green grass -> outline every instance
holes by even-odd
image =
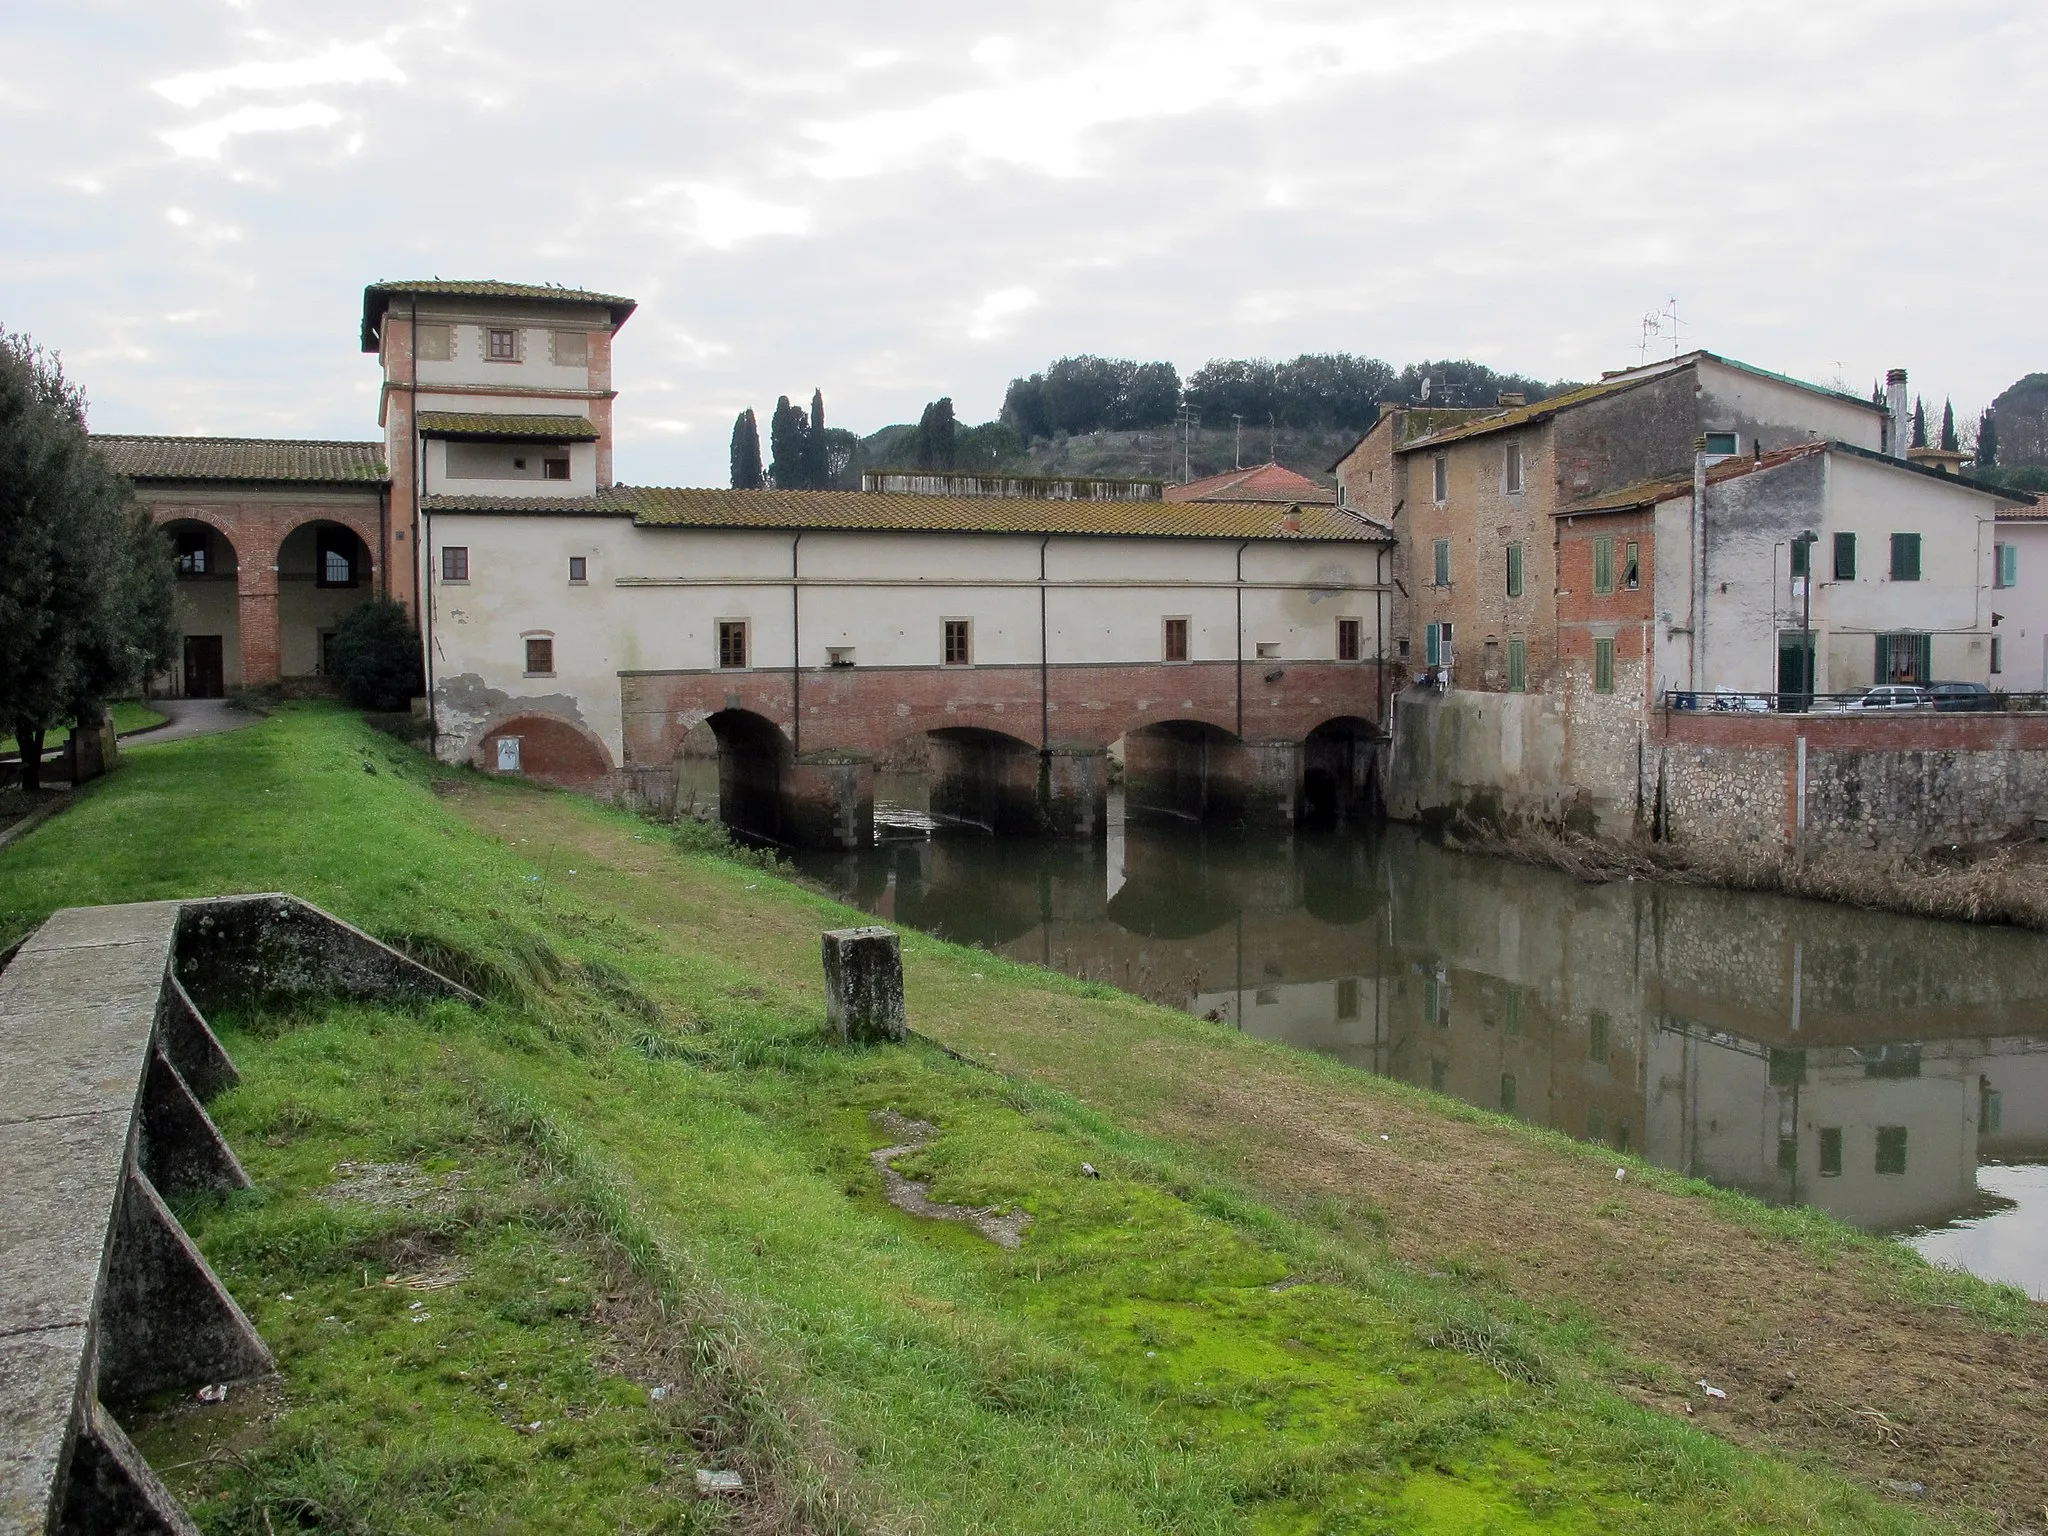
[[[1335,1227],[1290,1218],[1201,1173],[1195,1161],[1052,1092],[970,1065],[928,1044],[850,1052],[825,1042],[814,1005],[580,887],[561,857],[479,835],[434,796],[436,767],[335,709],[299,706],[236,734],[165,745],[86,791],[77,809],[0,855],[0,942],[63,904],[289,889],[445,965],[488,996],[483,1009],[339,1009],[220,1020],[245,1082],[213,1107],[257,1184],[249,1193],[184,1211],[194,1235],[277,1349],[284,1383],[275,1402],[153,1416],[137,1436],[210,1530],[716,1530],[726,1515],[686,1493],[695,1466],[738,1465],[793,1526],[959,1532],[1915,1531],[1927,1523],[1826,1475],[1757,1456],[1627,1403],[1595,1382],[1587,1336],[1412,1271]],[[1018,1250],[889,1207],[867,1153],[889,1141],[871,1116],[886,1107],[934,1122],[939,1138],[897,1165],[945,1202],[1025,1208],[1034,1218]],[[726,869],[713,923],[783,907],[828,918],[853,915],[759,870],[676,852],[677,870]],[[442,1207],[332,1203],[340,1163],[401,1163],[450,1184]],[[913,950],[984,975],[988,1008],[1033,1007],[1022,978],[985,955],[918,938]],[[385,1286],[384,1275],[459,1267],[467,1277],[430,1293]],[[657,1404],[648,1390],[666,1369],[681,1390]]]
[[[139,699],[118,700],[109,707],[117,734],[124,734],[147,729],[163,723],[168,718]],[[70,727],[55,727],[47,733],[45,742],[46,750],[60,747],[69,739]],[[0,737],[0,753],[18,753],[18,744],[12,733]]]

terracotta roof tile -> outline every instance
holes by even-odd
[[[417,418],[422,436],[457,439],[513,439],[537,441],[595,441],[600,435],[588,417],[572,415],[480,413],[421,411]]]
[[[94,434],[91,440],[118,472],[137,480],[264,481],[385,484],[389,479],[383,442],[148,436]]]
[[[1244,502],[1201,503],[1073,501],[894,495],[845,491],[738,491],[715,489],[613,486],[590,498],[429,497],[425,507],[436,512],[577,515],[630,515],[642,526],[654,527],[886,532],[947,532],[1202,538],[1317,542],[1389,542],[1393,535],[1379,524],[1334,506]],[[1298,515],[1298,528],[1286,527],[1290,515]]]
[[[365,286],[361,333],[362,351],[377,351],[378,325],[391,298],[408,295],[470,299],[493,299],[606,307],[609,311],[614,331],[637,309],[637,301],[617,295],[538,284],[525,284],[488,280],[436,280],[391,280],[374,282]]]
[[[1323,504],[1335,504],[1335,491],[1272,461],[1263,465],[1237,469],[1179,485],[1167,485],[1163,496],[1170,502],[1241,502]]]

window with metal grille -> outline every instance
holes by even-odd
[[[1614,590],[1614,540],[1610,536],[1594,539],[1593,548],[1593,588],[1596,595],[1610,595]]]
[[[1440,454],[1433,457],[1433,499],[1440,504],[1448,498],[1448,457]]]
[[[354,587],[358,580],[356,554],[357,540],[353,534],[344,529],[321,529],[316,531],[316,585],[325,588]]]
[[[1891,537],[1891,579],[1899,581],[1917,581],[1921,579],[1921,535],[1917,533],[1894,533]]]
[[[587,557],[569,557],[569,582],[574,583],[585,583],[587,579]]]
[[[553,642],[551,637],[528,637],[525,641],[525,670],[527,675],[551,675],[554,671],[554,661]]]
[[[1524,593],[1524,545],[1520,542],[1511,542],[1506,547],[1506,597],[1519,599]]]
[[[518,361],[518,331],[511,329],[494,329],[488,330],[487,357],[494,361]]]
[[[1593,684],[1596,692],[1605,694],[1614,692],[1614,639],[1604,637],[1593,640]]]
[[[1897,633],[1878,635],[1875,639],[1875,681],[1880,684],[1924,684],[1931,677],[1931,637],[1924,634]]]
[[[1856,577],[1856,535],[1852,532],[1837,532],[1833,537],[1833,576],[1836,581],[1853,581]]]
[[[1510,692],[1526,692],[1526,641],[1521,637],[1510,637],[1507,643],[1507,687]]]
[[[1362,622],[1356,618],[1339,618],[1337,622],[1337,656],[1340,661],[1357,661],[1361,659],[1362,649]]]
[[[466,546],[444,546],[442,550],[442,581],[447,582],[467,582],[469,575],[469,552]]]
[[[746,621],[718,621],[718,664],[721,669],[742,669],[748,667],[748,626]]]
[[[1450,583],[1450,542],[1447,538],[1434,541],[1433,549],[1434,569],[1434,585],[1447,587]]]
[[[1163,622],[1163,659],[1168,662],[1185,662],[1189,660],[1189,620],[1185,617],[1168,617]]]
[[[944,664],[951,666],[965,666],[971,664],[971,621],[964,619],[948,619],[943,621]]]

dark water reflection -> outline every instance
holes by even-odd
[[[1234,1023],[1253,1034],[1326,1053],[1361,1069],[1427,1086],[1780,1203],[1806,1202],[1865,1228],[1909,1234],[1931,1254],[2048,1296],[2048,1000],[2048,942],[2016,931],[1943,924],[1755,895],[1622,882],[1593,888],[1529,866],[1445,852],[1404,830],[1255,840],[1184,829],[1122,826],[1091,847],[929,834],[912,784],[894,783],[880,843],[859,855],[804,855],[802,869],[877,914]]]

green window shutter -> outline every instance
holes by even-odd
[[[1438,586],[1446,586],[1450,584],[1450,541],[1446,539],[1437,539],[1434,544],[1434,584]]]
[[[1594,590],[1596,594],[1611,594],[1614,589],[1614,576],[1613,565],[1614,541],[1610,536],[1594,540]]]
[[[1833,538],[1834,558],[1834,579],[1838,581],[1853,581],[1856,577],[1856,535],[1852,532],[1837,532]]]
[[[1506,549],[1506,595],[1511,598],[1517,598],[1523,595],[1524,583],[1524,546],[1518,542],[1511,542]]]
[[[1918,581],[1921,574],[1921,536],[1916,533],[1896,533],[1891,536],[1891,579],[1903,581]]]
[[[1795,541],[1790,544],[1790,573],[1793,578],[1807,577],[1810,573],[1810,544]]]
[[[1600,693],[1612,693],[1614,689],[1614,641],[1610,638],[1599,638],[1594,640],[1594,689]]]
[[[2017,546],[2010,543],[1997,545],[1997,585],[2002,588],[2009,588],[2017,585]]]
[[[1426,664],[1432,667],[1439,665],[1441,660],[1439,633],[1437,624],[1431,623],[1425,627],[1425,654]]]
[[[1526,692],[1526,643],[1522,637],[1511,637],[1508,642],[1508,690],[1515,692]]]

